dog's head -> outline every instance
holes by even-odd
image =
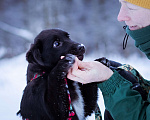
[[[37,36],[34,41],[34,44],[31,44],[30,50],[27,52],[26,57],[26,58],[29,63],[33,63],[44,67],[51,67],[55,66],[60,59],[61,56],[65,56],[67,54],[72,54],[77,56],[78,58],[78,59],[82,60],[83,58],[84,52],[85,54],[85,49],[84,45],[77,43],[73,41],[69,38],[69,34],[66,32],[59,29],[47,29],[49,30],[44,30],[38,35]]]

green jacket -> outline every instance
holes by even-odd
[[[116,71],[113,74],[110,79],[102,83],[98,84],[98,86],[101,90],[104,98],[105,104],[106,109],[108,110],[114,119],[115,120],[150,120],[150,107],[148,99],[147,101],[145,101],[143,100],[140,93],[135,90],[131,89],[132,85],[132,83],[124,78]]]
[[[115,120],[150,120],[150,82],[144,79],[144,78],[140,79],[140,78],[142,77],[136,76],[141,80],[138,81],[141,85],[147,92],[147,100],[143,100],[141,94],[137,91],[132,89],[133,84],[128,80],[127,80],[123,77],[116,71],[114,71],[114,74],[106,81],[98,84],[98,86],[102,92],[104,99],[106,109],[108,110],[114,119]],[[148,26],[148,27],[140,29],[141,30],[131,31],[127,28],[126,32],[135,40],[135,46],[139,48],[141,51],[145,53],[149,60],[150,58],[150,26]],[[130,71],[135,77],[136,75],[134,74],[135,70],[137,72],[134,68],[133,71],[131,69],[127,71]]]

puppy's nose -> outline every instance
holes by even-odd
[[[78,46],[78,50],[81,52],[85,52],[85,46],[83,44],[79,44]]]

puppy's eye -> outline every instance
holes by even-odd
[[[60,41],[54,41],[53,46],[55,48],[62,46],[62,42]]]

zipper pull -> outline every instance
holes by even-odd
[[[125,48],[126,48],[129,35],[126,33],[124,38],[123,41],[123,50],[125,50]],[[126,29],[127,28],[127,24],[126,26],[123,26],[123,29]]]

